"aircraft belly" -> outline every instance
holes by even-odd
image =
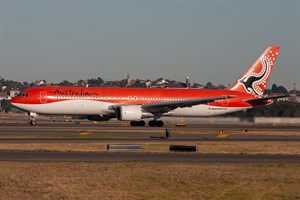
[[[181,108],[178,108],[168,113],[167,116],[182,117],[198,117],[215,116],[233,112],[239,111],[251,108],[252,107],[221,107],[217,106],[201,105],[197,105],[197,106]]]
[[[104,102],[88,100],[65,100],[67,101],[62,101],[58,102],[42,104],[31,104],[15,105],[18,107],[22,109],[27,111],[34,112],[42,114],[62,114],[79,115],[77,114],[90,115],[109,114],[113,112],[114,111],[109,110],[108,107],[113,104]]]

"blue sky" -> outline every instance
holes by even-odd
[[[160,77],[184,81],[186,76],[190,76],[191,82],[206,84],[209,80],[215,84],[231,84],[238,79],[241,75],[269,45],[280,45],[281,49],[276,65],[271,77],[268,87],[273,83],[285,86],[292,90],[294,81],[300,89],[300,0],[294,0],[228,1],[224,0],[192,1],[131,1],[63,0],[0,0],[0,37],[1,41],[0,64],[0,75],[6,79],[31,82],[37,79],[44,79],[50,82],[59,82],[63,80],[75,81],[82,79],[101,77],[106,80],[124,79],[129,72],[133,79],[156,79]]]

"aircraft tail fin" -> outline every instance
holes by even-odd
[[[280,47],[276,46],[269,46],[264,52],[248,69],[242,76],[242,77],[235,82],[229,89],[229,90],[233,90],[251,94],[254,96],[259,96],[263,95],[266,86],[273,68],[279,51]]]

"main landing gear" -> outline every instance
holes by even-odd
[[[164,122],[159,120],[153,120],[149,121],[148,125],[151,127],[163,127],[164,126]]]
[[[151,127],[162,127],[164,126],[164,122],[159,120],[153,120],[149,121],[148,125]],[[130,126],[139,126],[141,127],[146,125],[145,121],[141,120],[142,121],[132,121],[130,122]]]
[[[141,120],[142,121],[131,121],[130,124],[132,126],[145,126],[146,122],[145,124],[145,121]]]
[[[29,113],[28,114],[30,120],[30,124],[31,126],[35,126],[36,124],[36,119],[35,119],[37,115],[36,113],[31,112]]]

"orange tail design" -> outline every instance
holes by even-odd
[[[255,96],[262,96],[266,86],[273,68],[279,51],[280,47],[276,46],[270,46],[272,47],[267,48],[263,54],[256,60],[252,66],[250,66],[240,79],[229,88],[229,90],[233,90],[251,94]]]

